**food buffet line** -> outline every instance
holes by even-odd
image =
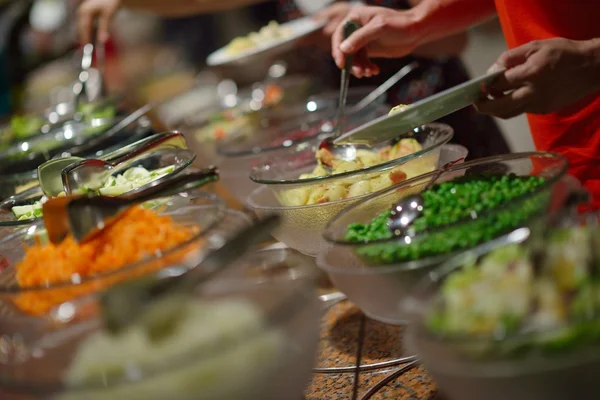
[[[166,101],[134,105],[115,95],[89,101],[79,96],[44,113],[15,116],[0,131],[0,263],[0,392],[2,398],[81,399],[355,399],[386,398],[431,400],[442,394],[450,399],[556,399],[591,396],[596,387],[598,324],[598,215],[573,212],[586,197],[568,174],[566,158],[550,153],[519,153],[469,161],[467,149],[450,143],[453,128],[429,120],[408,130],[387,130],[388,140],[373,146],[351,146],[352,157],[324,140],[338,134],[339,93],[321,93],[310,78],[283,73],[245,89],[236,90],[173,119],[157,119],[157,109],[188,94],[184,93]],[[377,88],[349,89],[344,120],[345,132],[379,121],[390,121],[420,105],[385,105]],[[240,51],[253,51],[252,42],[241,38],[232,44]],[[266,231],[277,241],[262,240]],[[276,214],[278,226],[266,223]]]

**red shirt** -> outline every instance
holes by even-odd
[[[571,165],[570,173],[580,179],[584,185],[593,194],[595,203],[600,203],[600,93],[596,93],[565,109],[545,115],[527,114],[535,146],[540,150],[560,153],[569,158]],[[513,48],[532,41],[558,37],[576,40],[586,40],[600,37],[600,23],[593,22],[594,16],[600,16],[600,0],[495,0],[498,13],[509,48]]]

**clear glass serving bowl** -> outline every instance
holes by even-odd
[[[251,134],[289,119],[291,115],[298,115],[298,108],[306,112],[305,105],[307,97],[313,92],[314,80],[310,77],[299,75],[290,75],[272,82],[272,87],[278,87],[281,91],[282,98],[269,104],[264,102],[266,96],[268,96],[269,84],[259,83],[236,92],[223,95],[212,104],[187,116],[183,120],[170,122],[169,127],[185,133],[193,149],[198,155],[203,165],[220,165],[217,149],[217,143],[224,138],[231,134],[238,133]]]
[[[287,196],[294,190],[311,190],[322,185],[327,187],[348,182],[367,180],[381,175],[399,167],[415,170],[414,166],[425,167],[430,171],[437,168],[443,146],[452,136],[452,129],[444,124],[429,124],[415,130],[414,137],[423,145],[423,150],[373,167],[323,177],[307,179],[298,179],[300,174],[312,171],[316,166],[315,152],[317,144],[312,144],[304,149],[289,149],[288,153],[254,168],[251,177],[255,182],[265,185],[255,190],[248,198],[246,204],[259,215],[275,212],[283,216],[282,224],[274,234],[276,238],[289,246],[309,255],[314,256],[327,246],[322,237],[322,232],[331,218],[348,206],[369,195],[364,194],[339,200],[308,205],[290,206],[281,204],[282,195]],[[411,134],[399,135],[399,138],[407,137]]]
[[[205,399],[276,400],[300,397],[310,377],[318,346],[321,305],[316,294],[316,285],[307,259],[290,250],[270,250],[249,253],[218,276],[198,286],[196,293],[186,301],[185,307],[202,304],[207,309],[202,313],[188,314],[194,317],[190,336],[167,337],[149,347],[155,350],[139,352],[140,341],[126,349],[109,346],[102,348],[90,348],[89,341],[87,350],[100,353],[85,370],[74,366],[78,349],[102,330],[100,322],[93,317],[41,335],[41,339],[21,344],[18,349],[3,355],[6,362],[0,364],[0,387],[10,393],[36,395],[45,399],[115,399],[176,400]],[[72,372],[86,378],[82,380],[74,379]],[[5,335],[6,342],[15,336]]]
[[[140,118],[137,122],[132,124],[109,140],[107,141],[101,141],[96,145],[88,147],[89,142],[82,146],[66,147],[57,148],[56,152],[52,152],[52,155],[35,153],[32,159],[28,160],[24,163],[19,163],[17,169],[14,169],[9,166],[6,171],[0,173],[0,201],[14,195],[22,192],[37,185],[37,167],[50,158],[63,155],[71,155],[85,157],[96,157],[106,154],[142,139],[152,134],[152,126],[150,121],[146,118]],[[23,147],[23,142],[19,144]]]
[[[512,335],[504,338],[464,337],[442,337],[430,331],[426,325],[427,313],[438,299],[441,286],[451,272],[457,271],[493,250],[509,245],[521,243],[529,237],[529,228],[520,228],[504,236],[455,256],[423,278],[401,305],[411,318],[407,336],[407,347],[416,354],[444,394],[453,399],[474,400],[478,399],[501,400],[509,399],[520,400],[542,399],[557,400],[572,398],[583,399],[594,398],[600,389],[598,378],[600,371],[600,355],[598,344],[583,340],[585,344],[570,348],[563,346],[552,351],[527,351],[528,345],[536,335],[557,339],[561,337],[562,332],[558,330],[549,330]],[[585,225],[591,215],[597,227],[599,214],[588,214],[578,222]],[[598,323],[597,314],[589,322]]]
[[[547,153],[518,153],[504,156],[486,158],[454,166],[442,175],[437,182],[443,182],[474,173],[513,173],[524,176],[532,174],[547,177],[546,183],[535,192],[515,199],[488,213],[409,238],[397,238],[368,242],[353,242],[346,239],[347,227],[353,223],[369,223],[372,219],[388,209],[404,196],[419,192],[433,177],[433,173],[404,182],[380,193],[368,197],[346,209],[330,221],[323,234],[330,246],[324,246],[317,259],[317,265],[327,272],[334,285],[347,295],[349,299],[371,318],[387,323],[404,324],[408,320],[398,307],[400,303],[413,287],[416,282],[454,254],[466,248],[454,239],[458,233],[466,231],[475,232],[483,226],[497,226],[497,237],[518,227],[512,224],[510,216],[519,215],[520,224],[526,224],[533,218],[549,209],[554,210],[565,196],[577,187],[577,183],[565,176],[568,163],[563,157]],[[426,252],[433,244],[446,243],[445,252]],[[414,250],[416,257],[410,260],[403,261],[397,260],[397,254],[405,254]],[[480,240],[472,246],[490,239],[477,236]]]
[[[251,169],[271,159],[287,154],[291,148],[302,146],[310,142],[318,143],[324,138],[332,133],[338,110],[339,93],[326,93],[311,97],[304,103],[294,106],[271,110],[261,122],[261,126],[248,131],[237,132],[220,141],[217,147],[222,182],[228,187],[237,199],[243,202],[253,190],[260,186],[248,178]],[[371,92],[373,88],[350,88],[347,103],[346,128],[362,125],[379,116],[387,114],[389,109],[383,106],[383,96],[360,111],[352,112],[351,108]]]
[[[0,273],[0,314],[11,315],[15,318],[30,319],[46,313],[62,302],[101,290],[116,283],[168,267],[175,263],[179,263],[187,267],[193,267],[198,261],[203,252],[210,244],[210,232],[224,219],[226,207],[223,201],[214,195],[205,193],[197,188],[174,196],[157,199],[153,207],[161,215],[168,215],[177,223],[185,227],[194,228],[198,231],[192,238],[174,248],[147,257],[139,261],[114,270],[83,277],[76,273],[70,279],[45,285],[21,286],[17,279],[17,265],[24,257],[26,248],[47,240],[43,223],[39,222],[14,230],[0,241],[0,261],[3,267]]]
[[[174,166],[174,170],[168,175],[174,175],[179,173],[190,166],[195,161],[195,155],[192,151],[185,149],[162,148],[154,151],[150,151],[117,166],[111,170],[111,175],[116,176],[123,173],[128,169],[135,167],[143,167],[150,171],[170,166]],[[30,189],[8,198],[0,203],[0,227],[26,225],[36,222],[41,218],[23,220],[18,220],[12,211],[12,207],[32,204],[41,200],[44,196],[39,184]],[[76,183],[80,186],[88,187],[93,183],[90,181],[91,177],[89,175],[84,179]],[[130,193],[137,191],[143,190],[148,186],[149,184],[131,190]],[[98,185],[98,182],[94,182],[93,185]]]

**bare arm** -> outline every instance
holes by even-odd
[[[462,32],[464,33],[455,34],[442,39],[436,40],[416,47],[412,53],[416,56],[428,58],[436,58],[442,56],[457,56],[461,55],[468,45],[469,39],[467,32]]]
[[[216,12],[234,9],[268,1],[270,0],[123,0],[122,5],[127,8],[145,11],[165,16],[183,16],[195,14],[199,14]]]
[[[454,34],[461,33],[470,28],[488,20],[496,15],[496,8],[493,0],[416,0],[417,4],[413,9],[415,20],[415,27],[419,34],[421,43],[427,43]]]
[[[413,52],[414,55],[429,58],[433,58],[441,56],[459,56],[466,48],[469,41],[469,37],[467,31],[462,31],[462,32],[418,46]],[[411,6],[415,7],[424,0],[408,0]]]
[[[494,0],[422,0],[411,9],[406,11],[396,11],[380,7],[357,7],[350,11],[346,19],[352,19],[361,23],[363,27],[354,33],[350,38],[343,40],[343,23],[338,26],[332,37],[332,54],[338,66],[344,66],[345,54],[357,54],[361,49],[366,48],[366,56],[392,58],[401,57],[413,52],[419,47],[453,35],[461,34],[467,29],[485,21],[496,14]],[[367,70],[378,71],[377,66],[364,57],[363,52],[354,58],[356,67],[360,70]],[[436,44],[436,51],[442,49],[440,42]],[[458,45],[454,50],[459,49]]]
[[[269,1],[270,0],[83,0],[78,11],[78,22],[81,41],[86,44],[91,41],[92,27],[94,19],[98,19],[98,36],[99,40],[104,41],[108,38],[110,25],[115,14],[119,8],[125,7],[137,10],[145,11],[165,16],[174,17],[222,11]]]

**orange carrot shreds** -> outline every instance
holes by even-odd
[[[150,210],[140,207],[133,207],[110,226],[88,242],[79,244],[70,236],[59,244],[35,245],[26,249],[25,257],[16,265],[16,278],[20,287],[45,286],[61,282],[75,282],[84,278],[117,270],[131,264],[173,248],[189,240],[198,231],[174,223],[169,216],[160,216]],[[36,304],[36,301],[23,301],[21,305],[34,314],[49,307],[41,294],[32,292],[43,304]]]

